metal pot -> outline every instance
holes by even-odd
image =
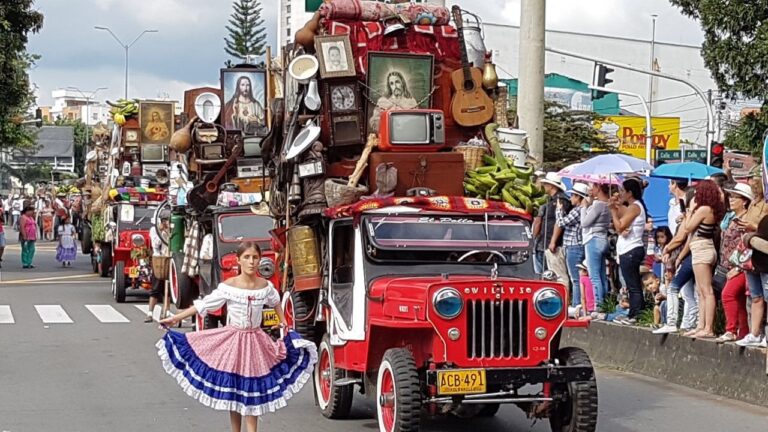
[[[475,14],[462,10],[462,18],[464,22],[462,30],[467,52],[468,60],[472,63],[474,67],[483,68],[485,58],[486,48],[484,42],[484,34],[482,28],[482,20]]]

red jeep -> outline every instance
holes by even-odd
[[[189,307],[194,299],[209,294],[221,282],[239,274],[236,251],[241,241],[256,241],[262,249],[262,261],[259,268],[261,275],[269,280],[280,290],[280,278],[275,269],[275,253],[272,249],[270,232],[274,227],[274,220],[267,214],[254,214],[248,205],[244,207],[223,207],[211,208],[196,218],[208,238],[203,242],[199,264],[199,275],[192,279],[181,271],[184,257],[182,253],[174,253],[170,266],[171,296],[173,301],[178,308]],[[217,311],[209,312],[205,318],[197,316],[196,329],[214,328],[226,324],[226,311],[223,307]],[[265,309],[262,325],[266,327],[277,323],[277,316],[273,309]]]
[[[342,419],[349,415],[355,386],[376,402],[379,431],[418,431],[422,415],[453,414],[460,417],[494,416],[501,404],[516,404],[532,418],[549,418],[553,431],[595,431],[597,419],[597,389],[595,374],[587,353],[577,348],[560,348],[562,327],[583,323],[567,321],[566,290],[561,283],[535,279],[532,267],[530,216],[510,209],[485,214],[479,211],[434,211],[401,205],[358,212],[354,217],[332,219],[327,225],[323,280],[328,282],[317,293],[292,291],[287,303],[309,304],[310,316],[296,317],[295,327],[324,333],[319,344],[319,358],[314,376],[316,399],[324,417]],[[302,318],[307,326],[297,325]]]

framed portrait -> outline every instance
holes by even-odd
[[[170,139],[174,129],[175,114],[173,102],[151,101],[141,101],[139,105],[140,144],[170,144]]]
[[[349,35],[334,35],[332,36],[319,36],[315,37],[315,43],[316,53],[319,63],[319,70],[321,78],[330,78],[354,76],[356,73]]]
[[[431,107],[431,97],[433,89],[433,71],[434,59],[432,55],[421,55],[386,52],[369,52],[368,59],[368,73],[367,77],[368,99],[366,114],[367,133],[378,133],[381,112],[393,109],[412,109],[419,108],[426,109]]]
[[[221,82],[224,105],[223,105],[221,122],[226,130],[240,130],[243,136],[265,136],[268,132],[266,105],[267,86],[265,70],[253,68],[221,69]]]

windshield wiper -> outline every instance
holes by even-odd
[[[147,217],[147,215],[145,215],[139,219],[134,225],[137,226],[141,224],[141,222],[143,222]]]

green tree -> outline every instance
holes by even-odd
[[[72,120],[68,119],[57,118],[51,125],[58,126],[72,126],[74,129],[74,149],[75,171],[81,178],[84,174],[85,162],[85,154],[92,138],[86,135],[87,133],[87,129],[85,123],[79,119]]]
[[[544,161],[543,168],[547,170],[558,170],[568,165],[590,158],[596,154],[614,152],[606,144],[599,130],[595,128],[595,122],[603,118],[599,114],[589,111],[574,111],[561,104],[555,102],[545,101],[544,132]],[[514,118],[514,112],[510,111],[510,116]]]
[[[740,119],[739,123],[733,128],[727,131],[724,141],[725,146],[730,149],[750,152],[754,156],[759,156],[762,150],[764,133],[768,128],[768,111],[763,109],[759,112],[749,114]]]
[[[34,133],[22,123],[33,102],[34,97],[30,89],[30,84],[27,71],[38,57],[27,53],[26,48],[29,34],[38,32],[42,27],[43,15],[32,9],[33,0],[3,0],[0,4],[0,102],[0,147],[29,147],[33,145]]]
[[[50,181],[52,168],[49,164],[45,163],[35,164],[26,164],[21,168],[14,168],[5,163],[0,163],[0,169],[2,169],[13,177],[17,178],[21,183],[23,185],[32,184],[38,181],[44,180],[45,181]]]
[[[266,36],[264,25],[264,21],[261,15],[262,9],[261,4],[259,0],[236,0],[233,4],[233,12],[228,20],[229,24],[225,26],[229,34],[225,39],[225,51],[228,55],[237,59],[236,63],[241,63],[246,56],[261,55],[265,54]],[[227,61],[227,66],[231,67],[233,62]]]

